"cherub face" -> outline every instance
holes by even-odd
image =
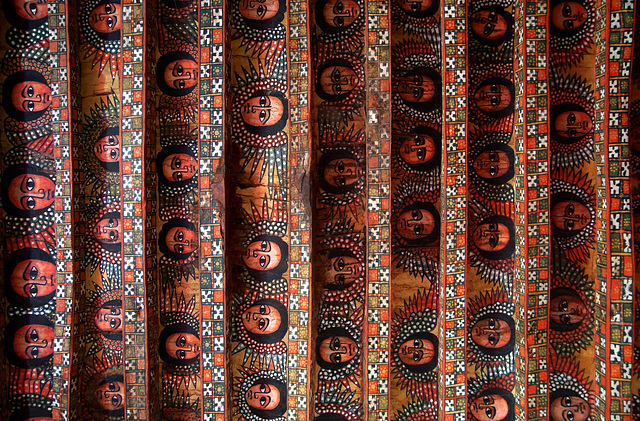
[[[568,294],[562,294],[551,299],[549,310],[550,318],[559,325],[571,325],[582,322],[587,315],[587,308],[581,299],[576,296]]]
[[[240,0],[238,7],[240,14],[245,18],[250,20],[259,21],[267,20],[273,18],[279,12],[280,5],[278,0]]]
[[[113,135],[107,135],[102,137],[95,143],[94,148],[94,152],[97,158],[101,161],[107,163],[114,163],[119,162],[120,156],[120,136],[115,134]]]
[[[249,388],[245,397],[247,404],[254,408],[264,410],[271,410],[276,408],[280,403],[281,396],[279,390],[274,386],[268,383],[257,383]]]
[[[52,205],[55,199],[55,182],[46,176],[26,173],[28,174],[21,174],[12,179],[9,184],[8,194],[11,202],[16,208],[26,211],[36,211],[44,209]]]
[[[475,245],[481,250],[489,252],[502,250],[509,244],[510,238],[510,233],[508,227],[502,223],[494,222],[481,223],[472,234],[472,239]]]
[[[586,112],[578,111],[565,111],[557,115],[554,122],[557,133],[561,136],[570,139],[579,138],[589,133],[593,130],[593,122],[590,116]]]
[[[120,219],[115,217],[107,217],[99,220],[96,225],[94,229],[94,237],[99,241],[103,243],[116,244],[122,242],[122,227]]]
[[[356,183],[362,176],[362,170],[355,159],[347,158],[339,158],[329,161],[324,169],[323,178],[330,186],[339,187],[350,186]]]
[[[338,96],[349,93],[358,86],[359,79],[354,70],[350,67],[337,65],[338,66],[330,66],[322,70],[322,71],[319,77],[321,88],[322,86],[323,91],[330,95]]]
[[[23,297],[31,298],[47,296],[55,291],[55,283],[56,267],[54,263],[36,259],[28,259],[18,263],[11,274],[10,281],[11,286],[14,292]]]
[[[550,414],[552,419],[560,421],[568,420],[579,421],[586,421],[590,411],[590,405],[583,399],[576,396],[562,396],[552,401],[550,407]]]
[[[351,338],[344,336],[332,336],[322,340],[319,349],[319,357],[324,361],[328,363],[334,363],[338,364],[347,362],[353,359],[357,354],[358,350],[358,346]]]
[[[55,336],[53,327],[39,324],[31,324],[17,328],[13,342],[13,348],[16,355],[23,359],[35,359],[47,357],[53,355],[53,342]]]
[[[51,104],[51,89],[47,84],[35,81],[24,81],[16,84],[11,91],[11,95],[13,106],[18,110],[22,112],[39,112],[48,108]]]
[[[196,336],[194,334],[181,332],[171,334],[167,337],[165,345],[167,353],[170,357],[180,360],[189,360],[198,357],[200,353],[200,339]]]
[[[499,421],[504,419],[508,415],[509,407],[505,398],[497,394],[489,394],[484,396],[474,397],[470,397],[469,402],[470,413],[479,421]]]
[[[252,126],[259,127],[266,127],[275,125],[280,121],[285,112],[284,105],[278,96],[261,95],[250,98],[241,105],[241,115],[244,122]]]
[[[346,27],[352,24],[361,13],[360,7],[358,5],[354,0],[328,0],[323,9],[323,18],[328,25],[338,28]]]
[[[196,232],[184,227],[172,227],[167,232],[165,241],[170,251],[180,254],[190,254],[198,248],[198,235]]]
[[[554,226],[562,230],[578,232],[585,227],[591,222],[591,215],[587,207],[578,201],[572,200],[563,200],[554,204],[551,213],[551,218]]]
[[[246,253],[242,257],[244,264],[250,269],[261,271],[267,271],[276,268],[280,263],[282,256],[282,252],[278,244],[274,242],[266,240],[259,240],[253,242],[248,245]]]
[[[96,390],[98,401],[105,411],[114,411],[124,407],[125,389],[124,383],[120,381],[113,381],[111,382],[104,382],[99,385]]]
[[[94,317],[94,323],[99,330],[106,333],[119,333],[123,332],[123,322],[124,317],[123,310],[121,305],[104,305],[96,313]]]
[[[118,3],[106,3],[96,6],[89,15],[89,25],[97,32],[107,34],[120,30],[122,27],[122,6]]]
[[[417,366],[427,364],[432,361],[435,355],[435,349],[433,343],[425,338],[415,338],[404,342],[400,347],[398,351],[399,358],[405,365],[412,366]]]
[[[412,136],[401,136],[401,142],[399,150],[400,156],[405,162],[411,165],[415,165],[422,164],[429,161],[434,158],[436,151],[434,140],[431,136],[424,134],[417,134]]]
[[[242,315],[242,322],[247,331],[256,334],[270,334],[276,332],[280,327],[282,321],[280,313],[273,307],[269,305],[259,304],[248,308]]]
[[[473,168],[478,175],[483,178],[488,179],[498,178],[503,176],[510,170],[510,162],[509,157],[506,152],[497,149],[495,150],[490,150],[480,153],[473,162]]]
[[[198,72],[199,68],[198,63],[193,60],[187,59],[181,59],[170,62],[164,70],[164,79],[166,84],[172,88],[177,89],[182,89],[194,87],[198,81]]]
[[[415,208],[406,211],[400,214],[396,223],[396,228],[399,236],[409,240],[416,240],[424,238],[432,234],[432,233],[435,228],[435,219],[431,212],[426,209],[419,208]]]
[[[396,86],[395,92],[397,92],[402,99],[411,103],[423,103],[433,99],[436,93],[436,86],[434,81],[428,76],[424,74],[412,74],[410,73],[396,78],[394,82]]]
[[[486,112],[497,112],[508,108],[513,100],[509,88],[502,84],[496,83],[494,84],[487,84],[479,87],[474,94],[474,101],[480,110]]]
[[[474,342],[483,347],[488,348],[501,348],[508,344],[513,334],[509,325],[506,321],[498,318],[482,318],[473,326],[471,335]]]
[[[325,275],[328,283],[337,286],[342,286],[350,284],[362,276],[361,271],[361,265],[357,258],[346,255],[338,256],[331,258],[328,270]]]
[[[561,2],[554,6],[551,12],[551,22],[557,29],[573,29],[578,28],[586,22],[587,18],[587,13],[585,7],[577,1],[569,1],[567,2]]]
[[[476,35],[487,40],[492,41],[503,37],[508,29],[508,24],[503,15],[491,10],[480,10],[477,12],[472,14],[471,19],[471,28]]]

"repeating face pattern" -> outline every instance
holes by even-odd
[[[633,2],[513,0],[291,0],[149,0],[2,0],[0,71],[0,250],[4,280],[0,301],[2,344],[0,418],[12,421],[161,419],[187,421],[211,420],[418,421],[465,417],[471,421],[533,419],[565,420],[640,419],[640,290],[633,282],[640,255],[640,46]]]

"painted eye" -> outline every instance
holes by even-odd
[[[268,105],[267,100],[268,99],[264,96],[261,96],[259,100],[259,106],[262,107],[266,107]]]
[[[34,111],[35,107],[35,105],[33,101],[28,101],[26,104],[26,109],[31,112]]]
[[[492,176],[496,176],[496,175],[498,171],[496,166],[491,165],[489,168],[489,174]]]
[[[336,171],[340,173],[343,173],[345,170],[345,165],[343,161],[341,159],[336,165]]]
[[[185,336],[180,336],[178,340],[178,346],[181,347],[185,347],[187,342]]]
[[[268,314],[267,309],[265,305],[260,305],[260,306],[259,310],[260,314],[264,315]]]
[[[119,311],[118,308],[114,307],[111,307],[110,310],[110,314],[113,315],[119,315]]]
[[[562,9],[562,13],[563,17],[570,17],[572,12],[572,9],[570,5],[569,4],[565,4]]]
[[[261,251],[264,252],[268,252],[269,250],[269,245],[267,241],[262,241],[260,247],[261,245]]]
[[[266,121],[267,117],[267,111],[265,110],[261,110],[259,113],[259,120],[264,123]]]
[[[112,218],[108,220],[108,227],[114,228],[117,224],[116,220]]]
[[[562,300],[559,304],[559,311],[564,312],[568,311],[569,307],[567,300]]]
[[[264,330],[266,327],[266,325],[267,323],[265,319],[261,318],[258,322],[258,327],[260,330]]]
[[[488,323],[488,327],[491,329],[496,329],[496,325],[497,325],[495,320],[493,319],[489,319]]]
[[[341,27],[344,26],[344,19],[342,16],[338,16],[334,18],[334,22],[337,27]]]
[[[27,208],[31,210],[35,208],[36,204],[36,202],[34,198],[32,197],[28,197],[26,200],[26,202]]]
[[[31,86],[29,86],[26,91],[28,97],[33,97],[35,93],[35,91],[33,87]]]
[[[343,13],[344,11],[344,4],[341,2],[337,2],[335,6],[334,11],[336,13]]]
[[[108,387],[110,392],[114,392],[116,391],[116,387],[115,383],[112,382],[108,384]]]
[[[33,342],[38,342],[39,338],[39,336],[36,330],[34,329],[30,332],[29,337],[30,341]]]
[[[115,319],[111,319],[110,322],[110,326],[113,330],[114,329],[117,327],[117,320]]]
[[[330,348],[333,350],[337,350],[339,349],[341,344],[340,339],[336,337],[331,342]]]
[[[419,210],[413,209],[411,215],[413,220],[417,220],[421,219],[421,214]]]
[[[346,266],[346,265],[343,259],[341,258],[337,260],[336,265],[337,270],[342,271],[343,271]]]
[[[31,297],[37,297],[38,293],[38,289],[37,285],[33,284],[30,284],[27,286],[28,290],[28,295]]]
[[[419,160],[423,160],[425,158],[426,154],[425,150],[422,148],[421,148],[416,151],[416,156]]]
[[[106,21],[107,26],[112,30],[115,25],[115,19],[111,17],[108,17]]]
[[[561,323],[566,325],[571,324],[571,317],[567,314],[562,314],[560,318]]]
[[[412,92],[413,97],[416,99],[422,98],[421,97],[423,93],[423,89],[421,88],[414,88]]]
[[[418,224],[414,226],[414,233],[416,236],[417,237],[421,235],[422,231],[423,228],[421,224]]]
[[[117,407],[119,404],[119,400],[118,396],[113,396],[111,399],[111,404],[114,406],[112,407]]]
[[[178,232],[176,236],[177,240],[180,241],[184,241],[185,238],[184,233],[183,231],[178,231]]]
[[[487,338],[490,345],[496,345],[497,341],[497,336],[495,334],[491,333],[492,334],[489,334]]]
[[[484,28],[483,33],[486,36],[488,36],[492,34],[495,28],[495,25],[490,23],[488,24],[486,24]]]
[[[37,7],[35,3],[31,3],[27,5],[28,9],[30,15],[35,15],[37,12]]]
[[[421,360],[423,353],[422,351],[414,351],[413,356],[412,354],[413,361],[417,362]]]
[[[260,405],[262,406],[266,406],[267,402],[267,401],[266,397],[261,397],[260,400]]]
[[[110,158],[113,159],[117,159],[117,151],[112,149],[110,152]]]
[[[38,269],[34,266],[32,266],[29,272],[29,276],[31,280],[35,280],[37,278],[38,274]]]
[[[492,402],[490,398],[491,397],[485,396],[483,398],[483,403],[486,405],[490,405]]]
[[[106,4],[105,5],[105,12],[106,14],[110,14],[115,12],[115,9],[112,4],[108,3]]]
[[[28,191],[32,191],[35,187],[35,182],[32,177],[28,177],[25,184]]]
[[[117,138],[114,136],[109,136],[108,139],[108,144],[112,146],[117,145],[118,143]]]

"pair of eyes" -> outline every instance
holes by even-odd
[[[569,4],[565,4],[562,8],[562,16],[566,18],[572,17],[573,13],[573,9],[572,8]],[[572,29],[574,28],[574,24],[573,20],[569,20],[564,22],[563,23],[565,29]]]
[[[494,418],[496,414],[496,410],[495,409],[492,405],[494,404],[494,400],[490,397],[488,396],[484,396],[483,399],[483,403],[485,406],[485,413],[489,419],[493,419]]]
[[[107,227],[110,228],[114,228],[118,226],[118,224],[116,220],[112,218],[111,217],[108,221]],[[117,231],[113,230],[112,230],[110,231],[109,231],[108,235],[111,240],[116,240],[118,239],[118,235]]]
[[[418,362],[422,359],[424,355],[424,351],[420,349],[424,346],[423,345],[422,341],[418,339],[415,339],[413,344],[414,350],[412,354],[412,358],[414,362]]]
[[[564,216],[568,218],[572,217],[574,215],[575,211],[575,206],[572,204],[567,204],[564,211]],[[575,221],[571,219],[569,219],[564,222],[565,229],[569,230],[573,230],[575,226]]]
[[[109,28],[112,29],[116,26],[117,20],[115,17],[110,16],[106,19],[106,23]],[[108,3],[106,4],[105,5],[105,13],[108,14],[113,14],[117,12],[116,8],[112,4]]]
[[[270,119],[271,113],[271,109],[266,107],[271,107],[271,101],[265,96],[260,96],[259,99],[259,104],[260,110],[258,114],[259,122],[264,123]]]
[[[493,94],[489,96],[490,105],[494,107],[498,106],[501,100],[502,94],[498,84],[491,84],[489,92]]]
[[[30,85],[28,85],[23,91],[23,97],[28,98],[33,98],[36,93],[34,88]],[[35,104],[34,101],[25,101],[25,107],[26,111],[33,112],[35,108]]]
[[[577,122],[577,117],[575,113],[571,112],[570,112],[567,117],[567,126],[575,126]],[[576,127],[569,127],[567,131],[568,136],[571,137],[577,137],[578,135],[578,131]]]
[[[495,346],[498,343],[499,339],[499,335],[493,332],[490,332],[487,337],[487,340],[490,344]],[[494,330],[496,330],[500,329],[500,324],[497,320],[493,319],[489,319],[487,329]]]
[[[483,30],[483,35],[487,36],[491,35],[495,29],[497,21],[497,16],[496,12],[491,11],[493,12],[490,12],[486,19],[491,22],[486,24]]]
[[[113,407],[117,407],[119,406],[121,402],[121,398],[119,394],[118,394],[111,396],[111,403]],[[115,383],[109,383],[108,386],[109,392],[114,393],[119,392],[119,388],[117,387]]]
[[[27,357],[33,359],[37,359],[39,356],[39,349],[38,345],[33,347],[28,347],[26,351],[27,355]],[[39,335],[36,329],[31,329],[31,330],[28,334],[28,342],[31,343],[38,343],[39,341]]]
[[[330,79],[332,83],[332,87],[331,88],[333,92],[334,95],[339,95],[343,93],[342,85],[341,84],[342,74],[340,70],[336,68],[331,72],[330,77]]]
[[[490,232],[489,237],[489,245],[491,248],[495,248],[498,244],[500,239],[498,223],[489,223],[488,230]]]
[[[345,13],[344,3],[340,1],[339,1],[334,5],[333,9],[333,13],[337,15],[339,15]],[[336,27],[342,27],[345,25],[345,21],[343,16],[338,16],[334,17],[333,21]]]
[[[423,217],[422,212],[416,209],[415,209],[411,211],[411,220],[414,221],[418,221],[422,219]],[[422,224],[415,224],[413,227],[413,231],[416,236],[420,236],[423,232],[424,228]]]
[[[335,351],[340,351],[342,344],[342,343],[339,337],[335,337],[330,343],[329,346],[330,350],[334,351],[335,352],[330,355],[330,359],[332,363],[341,363],[342,361],[342,354],[341,352],[337,352]]]
[[[116,146],[118,145],[118,141],[116,137],[109,135],[107,141],[108,146]],[[109,155],[111,159],[117,159],[118,157],[118,152],[116,149],[112,149],[109,151]]]
[[[424,90],[421,86],[423,82],[423,77],[419,75],[414,75],[413,77],[412,84],[417,85],[419,85],[412,89],[411,93],[414,99],[419,100],[424,94]]]
[[[27,177],[24,184],[24,185],[29,193],[30,192],[36,187],[36,183],[34,179],[30,177]],[[29,196],[25,198],[25,202],[26,206],[29,210],[31,210],[35,208],[37,203],[36,202],[35,198]]]
[[[562,299],[558,305],[558,311],[562,313],[567,313],[569,310],[569,304],[567,300],[566,299]],[[561,314],[560,319],[561,323],[566,325],[571,324],[571,316],[568,314]]]
[[[488,158],[489,162],[494,162],[498,163],[500,162],[500,158],[498,154],[494,151],[490,151],[488,154]],[[490,176],[495,177],[498,173],[499,169],[498,166],[494,165],[490,165],[488,169]]]
[[[268,385],[261,383],[259,386],[259,392],[262,394],[266,394],[270,393],[270,388]],[[270,397],[265,396],[261,396],[259,400],[260,405],[264,407],[265,407],[270,403],[271,399]]]
[[[186,337],[182,335],[180,335],[176,341],[175,343],[178,348],[184,348],[187,346],[188,342]],[[182,360],[186,359],[187,355],[185,350],[179,349],[176,353],[177,358]]]
[[[185,75],[187,73],[182,65],[178,63],[174,66],[173,73],[174,77],[181,77]],[[186,87],[186,83],[184,79],[179,79],[174,82],[175,87],[178,89],[183,89]]]

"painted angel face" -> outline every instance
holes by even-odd
[[[510,233],[508,228],[505,224],[498,222],[487,222],[479,225],[472,234],[472,240],[478,249],[489,252],[502,250],[510,243]]]
[[[554,121],[555,129],[560,136],[570,139],[578,138],[584,136],[593,130],[593,122],[590,116],[586,112],[580,111],[566,111],[558,114]]]
[[[240,0],[238,7],[239,12],[244,18],[256,21],[268,20],[276,16],[280,8],[280,4],[278,0]]]
[[[196,61],[188,59],[181,59],[170,62],[164,70],[164,79],[166,84],[173,89],[184,89],[193,87],[197,85],[199,67]]]
[[[266,240],[259,240],[253,242],[248,245],[246,252],[242,257],[242,260],[249,269],[260,271],[267,271],[276,268],[280,263],[282,256],[282,252],[278,244],[274,242]]]
[[[470,397],[469,402],[470,413],[479,421],[499,421],[504,419],[508,415],[509,407],[505,398],[497,394],[487,394],[487,395],[476,397]]]
[[[28,259],[20,262],[16,265],[10,277],[10,283],[14,292],[23,297],[29,298],[42,297],[50,294],[55,291],[55,283],[56,267],[54,263],[36,259]]]
[[[353,359],[357,354],[358,350],[358,346],[351,338],[344,336],[331,336],[322,340],[319,347],[319,358],[328,363],[338,364],[347,362]]]
[[[571,325],[582,322],[587,315],[587,309],[585,303],[577,296],[569,294],[562,294],[552,298],[550,303],[549,312],[550,318],[558,324],[561,325]]]
[[[578,2],[574,1],[570,1],[568,2],[561,2],[554,6],[551,12],[551,22],[557,29],[576,29],[583,25],[587,19],[587,12],[584,6]]]
[[[248,308],[242,315],[242,322],[247,331],[256,334],[270,334],[276,332],[280,327],[282,321],[280,313],[272,305],[259,304]]]
[[[281,396],[278,388],[271,384],[264,382],[260,382],[250,387],[246,393],[245,399],[248,405],[254,408],[264,410],[271,410],[276,408],[280,403]]]
[[[410,209],[400,214],[396,223],[396,228],[399,236],[409,240],[421,239],[430,236],[435,228],[435,219],[432,213],[426,209],[420,208],[413,208],[415,209]]]
[[[55,335],[53,326],[34,324],[28,324],[17,329],[13,341],[13,350],[18,357],[26,360],[33,359],[37,359],[49,357],[53,354],[53,344]]]
[[[104,217],[98,221],[94,229],[94,236],[99,242],[110,244],[119,244],[122,240],[122,225],[120,219],[113,215],[109,215]]]
[[[565,200],[556,202],[551,211],[551,218],[554,226],[562,230],[578,232],[585,227],[591,222],[591,215],[588,208],[583,204],[574,200]]]
[[[480,177],[487,179],[491,179],[501,177],[509,171],[510,167],[510,159],[506,152],[497,149],[495,150],[490,150],[480,153],[473,162],[473,168]]]
[[[119,162],[120,157],[121,153],[120,136],[116,134],[112,135],[107,135],[102,137],[95,143],[94,148],[94,152],[97,158],[101,161],[107,163],[114,163]]]
[[[104,34],[108,34],[120,30],[122,27],[122,6],[118,3],[103,3],[94,8],[89,15],[89,23],[95,31]]]
[[[513,100],[511,93],[508,87],[502,84],[494,83],[481,85],[474,94],[474,101],[480,110],[486,112],[494,112],[501,111],[509,107]]]
[[[165,178],[170,181],[178,182],[191,179],[197,173],[199,168],[198,161],[191,155],[184,153],[175,153],[167,156],[162,163],[162,170]]]
[[[329,25],[337,28],[346,27],[352,24],[361,13],[360,7],[358,5],[354,0],[328,0],[323,9],[323,18]]]
[[[165,242],[170,251],[180,254],[190,254],[198,248],[198,234],[194,231],[185,227],[177,227],[173,227],[168,230],[166,235]]]
[[[15,0],[13,1],[15,9],[17,15],[22,18],[27,20],[34,21],[44,18],[48,17],[48,9],[46,0]]]
[[[563,396],[552,400],[550,407],[550,411],[551,419],[561,421],[567,420],[580,421],[586,421],[590,411],[589,403],[577,396]]]
[[[105,411],[114,411],[124,407],[125,391],[125,384],[121,381],[104,381],[98,385],[96,392],[99,402],[104,410]]]
[[[45,83],[34,81],[24,81],[22,82],[16,83],[11,92],[11,97],[13,105],[16,109],[22,112],[39,112],[48,108],[51,104],[51,88]]]
[[[504,319],[488,317],[478,320],[473,327],[471,335],[474,342],[483,347],[488,348],[501,348],[508,344],[513,333],[510,326]]]
[[[55,199],[55,182],[45,175],[31,174],[27,173],[18,175],[10,181],[8,191],[9,199],[16,208],[26,211],[35,211],[44,209],[52,205]]]
[[[324,169],[323,176],[326,182],[331,186],[338,187],[350,186],[356,183],[362,176],[362,170],[356,160],[349,158],[338,158],[330,161]]]
[[[106,333],[119,333],[123,332],[123,325],[124,317],[122,305],[110,304],[104,305],[97,311],[94,317],[94,323],[99,330]]]
[[[338,66],[330,66],[323,69],[319,77],[320,81],[320,85],[325,92],[330,95],[339,96],[350,92],[358,86],[359,79],[352,67],[336,65]]]
[[[436,148],[434,140],[431,136],[424,134],[416,134],[412,136],[401,136],[401,144],[399,149],[400,157],[407,163],[411,165],[423,164],[433,159],[436,152]]]
[[[328,271],[325,272],[328,283],[337,286],[349,285],[361,276],[361,265],[357,258],[347,255],[342,255],[331,258],[329,265]]]
[[[200,340],[195,334],[184,332],[177,332],[168,336],[165,344],[166,350],[169,356],[178,360],[192,359],[198,357],[200,353]]]
[[[435,355],[435,349],[433,343],[425,338],[414,338],[406,341],[399,347],[398,354],[400,359],[405,365],[412,366],[417,366],[426,364],[432,361]]]
[[[434,80],[425,74],[416,74],[416,72],[410,72],[395,79],[396,88],[395,90],[403,100],[412,103],[421,103],[426,102],[434,98],[436,87]]]
[[[475,34],[481,38],[491,41],[504,37],[508,29],[508,24],[506,19],[500,14],[493,10],[479,10],[471,15],[471,28]]]
[[[260,96],[251,97],[241,105],[241,114],[243,121],[249,125],[256,127],[266,127],[275,125],[280,121],[284,114],[284,105],[281,100],[281,99],[276,96],[266,95],[258,95]]]

